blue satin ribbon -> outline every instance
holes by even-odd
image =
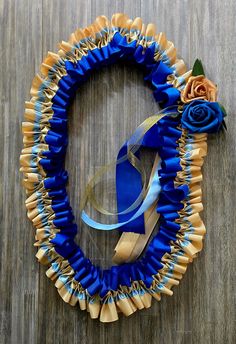
[[[126,209],[127,209],[133,204],[140,194],[142,190],[142,182],[140,173],[132,166],[128,160],[127,160],[122,163],[116,166],[116,186],[117,198],[118,220],[119,223],[124,223],[120,228],[124,232],[133,232],[141,234],[145,234],[144,213],[137,217],[131,221],[129,221],[130,217],[136,213],[136,209],[126,214],[121,213]],[[152,148],[156,150],[160,145],[160,141],[158,141],[158,126],[157,124],[150,128],[144,136],[140,147]],[[118,154],[117,159],[121,158],[123,155],[127,154],[128,149],[129,141],[126,142],[120,150]],[[139,155],[139,151],[136,154],[137,157]]]
[[[154,177],[147,195],[140,207],[139,208],[139,203],[134,210],[129,211],[129,209],[138,199],[142,192],[142,181],[140,173],[132,165],[128,159],[123,162],[116,165],[116,184],[117,200],[118,222],[109,225],[100,223],[93,220],[90,217],[85,211],[82,211],[81,218],[87,225],[95,229],[104,230],[108,230],[119,229],[125,232],[133,232],[143,234],[145,233],[144,213],[153,203],[157,199],[160,192],[160,185],[158,173],[158,168],[155,172]],[[157,123],[146,132],[141,141],[139,149],[135,153],[136,157],[139,157],[140,149],[142,147],[151,148],[156,150],[161,144],[159,137],[159,128]],[[136,144],[142,133],[138,127],[130,138],[121,148],[116,159],[119,160],[128,153],[129,146]]]
[[[159,179],[158,171],[160,167],[160,162],[155,172],[148,192],[143,202],[137,211],[130,217],[125,221],[112,224],[104,224],[97,222],[90,218],[86,212],[82,210],[81,218],[86,224],[95,229],[102,230],[111,230],[120,228],[132,222],[140,217],[153,203],[158,197],[159,194],[161,190],[161,187]]]
[[[142,182],[140,173],[132,165],[128,159],[123,162],[116,165],[116,183],[117,199],[118,221],[117,223],[109,224],[105,224],[95,221],[83,210],[81,214],[81,220],[89,226],[98,230],[109,230],[118,229],[124,232],[133,232],[141,234],[145,233],[144,213],[153,203],[158,197],[161,190],[161,185],[159,180],[160,172],[158,174],[158,170],[160,167],[160,163],[156,170],[148,192],[142,204],[138,203],[135,209],[129,210],[139,198],[142,192]],[[148,130],[143,137],[139,149],[135,152],[136,157],[139,157],[140,147],[146,147],[158,150],[164,144],[168,146],[173,146],[174,152],[175,154],[176,143],[168,137],[160,136],[160,131],[158,123],[157,123]],[[117,161],[127,154],[130,145],[137,143],[137,139],[140,134],[139,126],[130,138],[121,148],[118,154]],[[180,169],[179,158],[172,158],[174,157],[164,160],[161,165],[166,171],[175,173]],[[179,131],[175,129],[169,129],[171,136],[175,137],[179,137]],[[162,120],[168,122],[168,118]]]
[[[128,159],[122,163],[116,166],[116,185],[117,205],[117,209],[118,213],[123,212],[131,206],[139,196],[142,190],[142,182],[140,174],[130,163]],[[133,232],[144,233],[144,218],[143,214],[133,220],[133,222],[128,220],[136,213],[136,208],[134,210],[128,213],[122,214],[118,214],[118,223],[123,223],[123,226],[117,227],[125,231],[130,232],[135,231]],[[128,150],[128,145],[129,144],[125,143],[120,150],[118,154],[117,159],[119,159],[123,156],[127,154]],[[139,150],[135,155],[139,158]]]

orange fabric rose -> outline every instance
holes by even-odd
[[[217,97],[217,86],[203,75],[200,75],[196,76],[191,76],[188,81],[184,89],[182,90],[181,95],[181,99],[183,103],[188,103],[194,100],[204,100],[212,102],[215,102]]]

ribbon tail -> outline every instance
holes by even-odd
[[[81,217],[82,221],[91,227],[95,229],[102,230],[106,230],[106,231],[120,228],[130,222],[134,220],[144,213],[153,203],[158,197],[161,190],[161,187],[159,179],[158,170],[160,166],[160,160],[155,172],[148,192],[146,197],[141,205],[134,215],[130,217],[127,221],[121,223],[105,224],[97,222],[90,218],[86,212],[82,211]]]

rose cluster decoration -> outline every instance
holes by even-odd
[[[226,112],[224,108],[217,100],[217,86],[210,80],[205,77],[204,70],[201,62],[198,58],[194,64],[191,77],[188,80],[184,88],[181,92],[181,96],[180,96],[182,105],[181,109],[182,114],[181,123],[183,128],[188,130],[191,133],[216,133],[222,126],[226,129],[224,118],[226,116]]]

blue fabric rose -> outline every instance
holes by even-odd
[[[184,106],[181,122],[182,123],[182,127],[188,130],[193,133],[212,133],[218,131],[222,123],[224,115],[220,106],[218,102],[211,102],[203,100],[195,100]]]

